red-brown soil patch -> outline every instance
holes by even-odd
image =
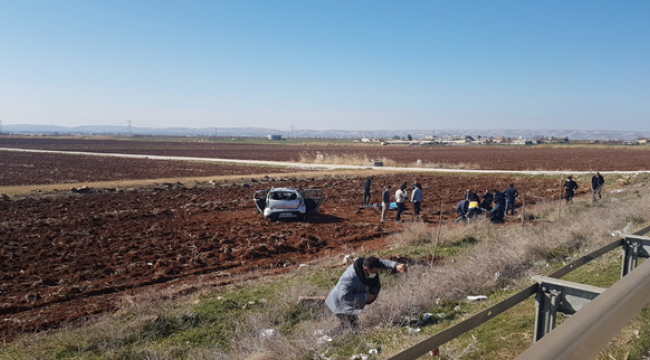
[[[37,184],[50,184],[71,183],[95,181],[114,181],[148,179],[157,179],[177,177],[196,177],[277,173],[296,171],[295,169],[276,167],[235,165],[237,164],[198,162],[194,161],[175,161],[75,155],[2,151],[0,155],[0,186],[7,186]]]
[[[253,181],[223,182],[214,187],[185,188],[178,184],[125,191],[112,189],[94,189],[85,194],[62,192],[21,199],[0,200],[0,316],[0,340],[10,340],[22,332],[39,331],[92,314],[113,310],[123,295],[145,289],[150,292],[157,286],[192,287],[197,274],[207,274],[226,283],[239,274],[278,273],[297,268],[299,264],[329,256],[354,251],[370,252],[385,245],[388,236],[399,230],[408,223],[379,222],[380,211],[372,209],[358,209],[362,198],[360,190],[363,178],[342,175],[332,178],[286,179],[263,178]],[[450,194],[445,203],[445,219],[453,218],[453,207],[463,196],[467,188],[503,188],[513,180],[522,194],[528,193],[528,203],[557,195],[558,181],[525,177],[497,176],[418,175],[424,189],[423,222],[434,227],[438,222],[439,195]],[[305,221],[268,222],[259,215],[251,198],[253,191],[274,186],[324,189],[326,197],[318,214]],[[379,200],[380,186],[413,180],[413,174],[375,175],[372,199]]]
[[[105,140],[57,139],[56,138],[28,139],[6,137],[0,139],[0,147],[8,147],[70,151],[82,151],[106,153],[119,153],[259,160],[282,161],[299,161],[302,154],[312,159],[318,152],[333,156],[344,156],[357,155],[372,158],[387,158],[405,166],[412,165],[419,159],[446,166],[498,170],[513,170],[620,171],[650,170],[650,147],[640,147],[630,148],[582,145],[561,147],[541,145],[535,146],[408,146],[396,145],[382,146],[374,144],[338,145],[315,143],[292,145],[277,143],[259,144],[234,141],[230,143],[186,142],[172,142],[168,141],[154,142]]]

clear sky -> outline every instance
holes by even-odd
[[[400,1],[232,0],[228,1],[132,0],[126,1],[0,0],[0,118],[4,124],[54,124],[63,126],[125,124],[129,118],[134,125],[156,127],[269,127],[273,128],[366,130],[375,129],[567,129],[650,130],[650,1],[554,0]]]

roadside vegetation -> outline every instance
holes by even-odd
[[[466,225],[446,224],[441,228],[415,223],[401,233],[393,235],[391,248],[372,254],[356,253],[351,256],[398,256],[415,259],[430,259],[431,263],[412,265],[407,275],[382,275],[384,288],[377,301],[366,309],[361,318],[363,331],[327,340],[324,334],[337,325],[338,320],[321,305],[302,306],[297,303],[298,296],[326,296],[346,267],[342,257],[323,259],[317,263],[299,267],[287,275],[265,278],[212,289],[200,289],[192,294],[180,297],[171,292],[143,294],[137,298],[124,296],[122,305],[114,314],[86,319],[57,330],[24,336],[10,343],[2,344],[0,359],[247,359],[267,360],[350,359],[362,353],[370,359],[384,359],[500,301],[531,284],[530,275],[547,275],[576,257],[615,240],[620,231],[634,232],[650,222],[650,180],[647,175],[636,175],[618,192],[604,194],[603,200],[592,204],[590,197],[576,199],[572,207],[557,201],[544,202],[528,209],[525,225],[495,226],[482,219]],[[534,302],[532,298],[467,334],[441,347],[440,359],[513,359],[533,342]],[[646,308],[610,345],[599,359],[639,359],[650,344],[650,310]],[[620,270],[620,254],[613,252],[571,273],[564,279],[606,287],[617,281]],[[467,295],[486,295],[488,299],[482,302],[467,302]]]
[[[381,156],[374,158],[369,157],[366,153],[362,152],[358,153],[346,153],[336,154],[322,153],[316,154],[308,152],[300,152],[298,163],[309,163],[341,165],[350,165],[361,166],[370,161],[381,161],[384,167],[402,167],[419,168],[442,169],[462,169],[466,170],[477,169],[481,169],[478,163],[440,163],[424,161],[425,162],[417,162],[403,163]],[[369,146],[367,145],[359,145],[362,146]]]

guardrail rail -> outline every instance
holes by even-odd
[[[650,237],[642,236],[650,232],[650,225],[632,234],[624,234],[617,240],[577,259],[548,276],[533,276],[535,283],[503,301],[389,358],[388,360],[414,360],[486,322],[527,299],[532,295],[536,295],[536,312],[534,344],[515,359],[517,360],[584,359],[593,359],[608,343],[646,304],[650,303],[650,260],[638,266],[638,258],[650,258]],[[561,277],[609,252],[622,247],[624,255],[621,266],[621,279],[607,289],[561,280]],[[573,315],[556,328],[556,312]]]

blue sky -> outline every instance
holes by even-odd
[[[134,125],[156,127],[260,127],[308,129],[573,129],[650,130],[650,1],[513,1],[314,1],[254,1],[250,0],[214,1],[72,1],[0,0],[0,118],[4,124],[54,124],[62,126],[124,124],[130,119]]]

